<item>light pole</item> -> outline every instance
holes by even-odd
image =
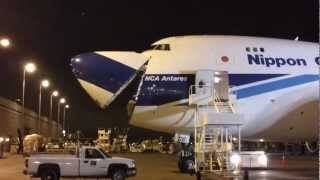
[[[57,118],[57,135],[59,138],[59,130],[60,116],[60,104],[64,104],[66,102],[65,98],[60,98],[59,102],[58,103]]]
[[[0,43],[1,47],[5,48],[9,48],[11,44],[9,39],[7,38],[2,38],[1,40],[0,38]]]
[[[66,130],[65,131],[66,127],[65,129],[66,125],[65,127],[66,115],[66,109],[69,109],[70,106],[68,104],[64,106],[63,119],[63,129],[62,127],[63,131],[63,135],[65,136]]]
[[[50,98],[50,112],[49,117],[51,121],[53,119],[52,114],[53,99],[53,97],[57,97],[59,94],[57,90],[55,90],[51,93]]]
[[[42,87],[46,88],[49,87],[50,84],[48,80],[42,80],[39,87],[39,101],[38,105],[39,103],[38,112],[38,132],[40,135],[41,131],[41,95]]]
[[[34,63],[27,63],[24,67],[23,74],[22,95],[22,117],[24,122],[25,116],[25,91],[26,77],[26,73],[27,73],[31,74],[36,71],[36,67]]]

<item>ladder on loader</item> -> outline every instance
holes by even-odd
[[[224,177],[230,177],[239,176],[239,167],[237,161],[239,161],[236,156],[233,156],[235,152],[241,152],[241,125],[244,123],[241,114],[237,113],[234,106],[229,99],[229,85],[227,72],[207,70],[197,71],[196,78],[196,85],[192,85],[189,90],[189,105],[195,109],[194,113],[195,155],[195,171],[204,175],[216,175]]]

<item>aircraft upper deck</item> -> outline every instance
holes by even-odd
[[[291,39],[281,39],[269,37],[268,38],[264,37],[243,36],[225,35],[189,35],[185,36],[174,36],[161,39],[153,43],[152,42],[152,46],[158,45],[169,44],[174,43],[178,41],[188,42],[195,42],[199,41],[204,42],[204,41],[208,42],[220,40],[227,41],[232,41],[234,42],[239,41],[243,41],[262,42],[266,42],[266,43],[270,42],[275,43],[273,42],[282,43],[288,45],[288,43],[296,42],[296,44],[298,44],[302,43],[305,45],[318,45],[317,43],[297,40]]]

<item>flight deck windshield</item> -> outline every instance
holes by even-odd
[[[170,49],[170,45],[168,44],[155,44],[157,45],[152,45],[150,49],[154,50],[158,50],[169,51]]]

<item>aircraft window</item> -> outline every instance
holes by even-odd
[[[165,44],[165,50],[169,51],[170,49],[170,45],[169,44]]]
[[[160,44],[158,47],[158,50],[164,50],[165,49],[165,45],[164,44]]]
[[[263,52],[264,52],[264,48],[260,48],[260,51]]]
[[[202,81],[200,81],[198,86],[200,87],[198,88],[201,88],[206,84]]]
[[[255,46],[253,49],[254,52],[257,52],[258,50]]]
[[[250,48],[248,47],[246,47],[246,51],[249,52],[250,52]]]
[[[159,45],[151,45],[150,49],[157,49],[155,48]]]
[[[151,46],[151,49],[156,50],[162,50],[169,51],[170,49],[170,45],[168,44],[157,44],[159,45],[155,45]]]

